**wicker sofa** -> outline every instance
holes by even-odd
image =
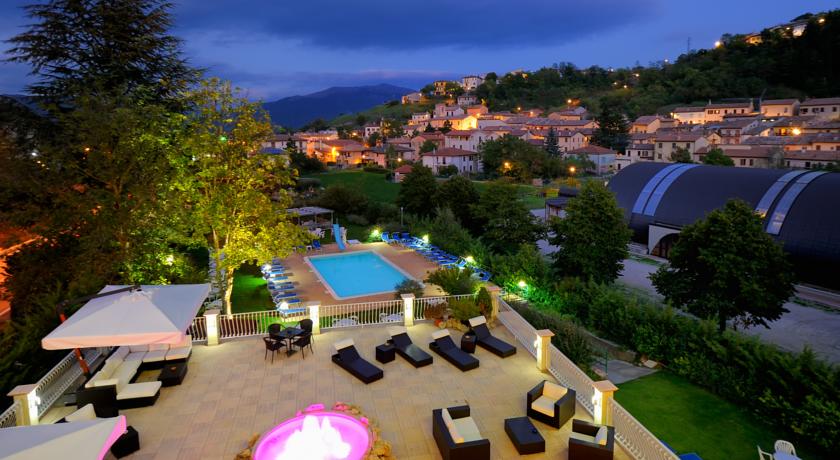
[[[482,437],[474,421],[470,416],[470,406],[457,406],[448,408],[433,410],[432,418],[433,424],[433,436],[441,454],[443,460],[484,460],[490,458],[490,441]]]

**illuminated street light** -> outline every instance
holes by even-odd
[[[520,289],[524,289],[527,287],[527,283],[523,280],[520,280],[517,284],[517,285]]]
[[[796,136],[799,136],[801,134],[801,130],[798,128],[793,128],[792,130],[792,134]]]
[[[576,171],[576,170],[575,166],[570,166],[569,169],[570,174],[574,174]]]
[[[720,48],[723,44],[720,40],[714,42],[714,47],[716,48]]]

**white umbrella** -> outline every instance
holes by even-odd
[[[143,285],[139,291],[125,292],[92,299],[42,340],[42,348],[49,350],[130,345],[161,344],[174,344],[182,341],[185,333],[209,292],[210,284],[194,284],[190,285]],[[108,285],[100,293],[108,292],[126,287]]]
[[[36,460],[60,458],[70,460],[102,460],[116,440],[127,431],[125,415],[112,418],[98,418],[94,420],[30,426],[13,427],[0,429],[0,459],[17,460]]]

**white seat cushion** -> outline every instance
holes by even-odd
[[[121,366],[112,374],[112,377],[116,378],[116,374],[122,372],[129,373],[129,369],[131,369],[130,373],[136,373],[141,365],[143,361],[135,360],[123,362]]]
[[[442,416],[445,425],[450,435],[455,443],[464,443],[464,438],[458,431],[456,426],[452,418],[447,409],[443,408],[442,411]]]
[[[170,344],[149,344],[148,347],[149,351],[166,351],[170,348]]]
[[[486,324],[486,319],[483,315],[468,319],[471,327],[476,327],[482,324]]]
[[[97,419],[93,404],[87,404],[67,416],[64,419],[68,422],[72,422],[89,420],[93,420]]]
[[[129,347],[121,346],[105,361],[122,361],[130,352]]]
[[[479,440],[483,439],[474,421],[471,417],[463,417],[465,418],[454,419],[454,423],[457,431],[463,438],[462,442],[466,442]]]
[[[606,446],[607,442],[608,434],[608,430],[606,426],[601,426],[596,433],[594,438],[594,442],[602,446]]]
[[[142,362],[145,355],[148,352],[144,351],[142,352],[132,352],[130,353],[125,357],[124,362],[130,362],[134,361],[138,362]]]
[[[142,361],[144,363],[159,362],[164,360],[168,351],[168,350],[152,350],[145,354]]]
[[[165,360],[169,361],[173,360],[186,359],[190,356],[191,350],[191,346],[186,346],[188,347],[171,348],[166,354]]]
[[[149,350],[149,345],[133,345],[129,347],[130,352],[148,352]]]
[[[407,329],[405,327],[399,326],[392,326],[387,328],[388,332],[391,337],[405,333],[407,333]]]
[[[531,408],[536,411],[551,417],[555,416],[554,409],[554,405],[555,401],[545,396],[541,396],[531,403]]]
[[[447,329],[442,329],[432,333],[432,338],[436,340],[450,335],[449,330]]]
[[[551,382],[545,381],[543,388],[543,396],[547,397],[556,401],[562,398],[566,394],[568,390],[564,387]]]
[[[592,436],[590,436],[572,431],[570,434],[570,438],[591,443],[595,443],[595,438]]]
[[[334,343],[334,346],[335,350],[341,350],[341,349],[349,347],[354,346],[354,342],[352,339],[348,338],[349,339],[344,339]]]
[[[181,341],[176,344],[173,344],[168,347],[171,349],[187,347],[191,347],[192,345],[192,338],[190,334],[185,334]]]
[[[159,391],[162,384],[158,380],[153,382],[147,382],[128,384],[118,391],[117,396],[117,400],[123,400],[155,396]]]
[[[117,380],[117,391],[118,393],[123,390],[124,387],[129,384],[136,373],[137,369],[132,366],[121,366],[115,373],[112,377]]]

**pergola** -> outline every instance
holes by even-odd
[[[295,223],[310,229],[315,228],[328,228],[332,226],[333,222],[333,210],[312,206],[310,207],[304,207],[287,209],[287,213],[295,215]],[[319,219],[319,217],[327,214],[329,214],[329,222],[325,219]]]

